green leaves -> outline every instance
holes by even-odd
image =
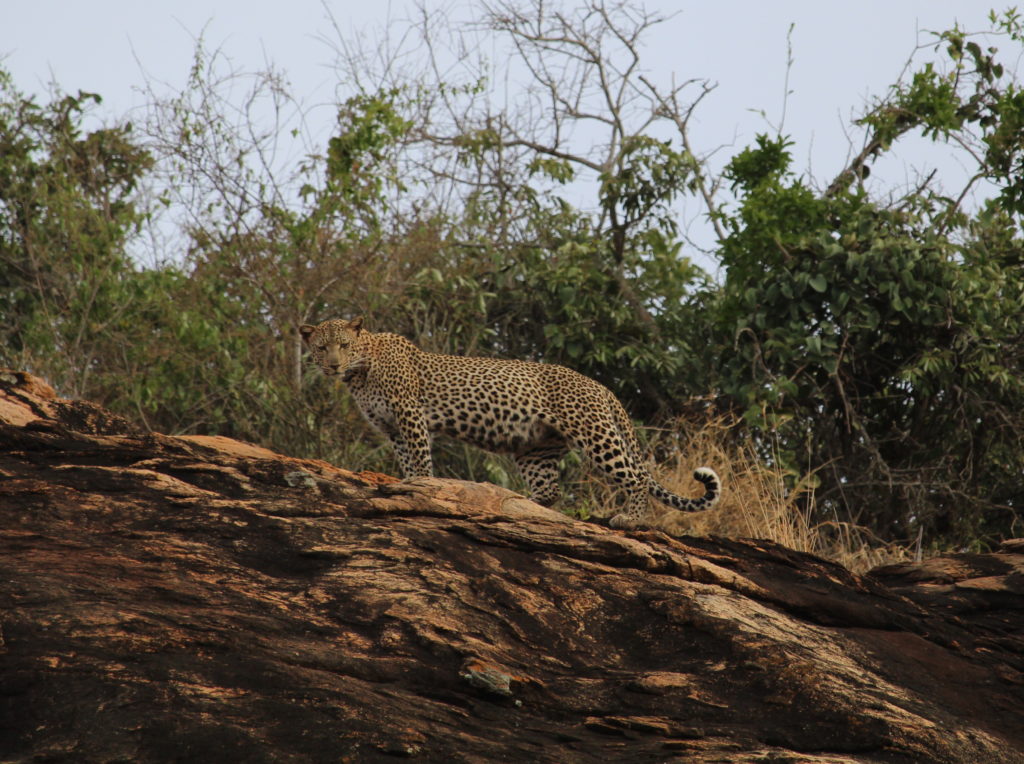
[[[49,370],[51,381],[67,394],[88,391],[91,374],[102,374],[106,352],[117,346],[105,341],[123,316],[137,305],[132,282],[135,269],[124,248],[146,218],[135,207],[135,192],[139,179],[153,166],[150,154],[136,143],[129,123],[85,132],[81,123],[99,97],[94,94],[58,95],[45,107],[18,92],[7,73],[0,70],[0,363]]]
[[[788,138],[780,136],[774,139],[764,134],[758,134],[756,138],[756,148],[752,147],[744,149],[731,160],[726,167],[724,177],[732,182],[733,191],[740,189],[751,190],[765,183],[777,182],[788,170],[792,158],[788,148],[794,144]]]
[[[348,99],[338,110],[338,133],[328,140],[326,161],[328,179],[344,183],[382,160],[398,139],[405,135],[411,126],[411,122],[402,117],[397,102],[402,91],[392,90],[369,95],[358,95]]]
[[[647,223],[654,222],[664,229],[674,233],[675,224],[665,208],[684,187],[693,165],[684,152],[674,150],[669,142],[656,140],[646,135],[633,135],[623,138],[621,147],[612,165],[600,175],[599,197],[602,207],[615,219],[621,219],[620,225],[627,229],[641,222]]]
[[[310,220],[344,214],[351,220],[361,219],[364,225],[376,226],[379,212],[386,206],[385,188],[404,189],[402,181],[389,159],[412,126],[412,122],[403,116],[406,94],[398,88],[371,94],[362,94],[349,98],[338,109],[338,128],[336,134],[329,139],[324,159],[326,182],[321,190],[315,192],[316,206],[311,212]]]
[[[542,174],[560,184],[565,184],[571,182],[575,176],[575,172],[572,166],[567,160],[539,156],[533,158],[528,165],[528,171],[532,174]]]
[[[824,511],[871,526],[883,537],[909,536],[921,527],[926,538],[985,525],[983,510],[997,493],[1012,505],[1024,498],[1004,469],[1024,469],[1024,418],[1019,413],[1024,405],[1024,352],[1019,327],[1024,324],[1019,231],[1005,216],[1013,205],[994,203],[969,225],[973,240],[935,224],[955,220],[941,200],[925,192],[905,197],[897,208],[880,207],[859,190],[819,197],[788,172],[781,141],[762,140],[732,161],[728,171],[742,197],[736,210],[722,221],[730,233],[720,249],[728,271],[717,318],[723,334],[732,338],[732,353],[724,355],[720,380],[751,426],[775,443],[774,457],[797,470],[816,469],[823,480],[816,496]],[[960,117],[950,110],[950,84],[927,66],[911,89],[896,96],[937,132],[958,130]],[[884,134],[883,118],[897,119],[900,111],[879,110],[871,117]],[[995,411],[1001,424],[993,430]]]

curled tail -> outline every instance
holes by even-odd
[[[668,490],[651,479],[649,493],[656,499],[676,509],[689,512],[710,509],[719,499],[721,491],[721,482],[717,474],[711,469],[707,467],[702,467],[695,470],[693,477],[705,486],[705,492],[703,496],[697,499],[683,498]]]
[[[708,467],[699,467],[693,474],[694,479],[706,486],[704,495],[696,499],[683,498],[659,485],[648,472],[650,496],[678,510],[689,512],[710,509],[717,503],[721,492],[721,481],[715,471]],[[633,424],[621,404],[610,391],[606,391],[610,409],[617,426],[618,431],[624,442],[630,457],[640,466],[643,462]]]

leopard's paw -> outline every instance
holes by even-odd
[[[618,529],[632,529],[637,527],[637,521],[626,513],[620,513],[611,517],[609,521],[609,526]]]

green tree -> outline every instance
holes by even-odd
[[[187,87],[172,97],[153,102],[147,130],[160,158],[166,196],[187,221],[182,242],[188,253],[181,267],[188,276],[178,293],[183,307],[192,317],[182,333],[183,349],[205,373],[191,382],[197,385],[193,428],[258,441],[297,455],[325,457],[357,467],[367,452],[362,426],[344,399],[319,376],[304,374],[299,325],[331,316],[360,313],[393,293],[392,277],[401,267],[383,246],[389,196],[400,184],[392,165],[394,148],[407,126],[401,92],[383,92],[352,97],[337,108],[337,128],[321,152],[306,145],[300,126],[266,125],[266,104],[274,115],[299,109],[280,75],[222,73],[230,63],[199,45]],[[344,437],[330,437],[335,426],[348,431]],[[243,91],[243,105],[233,101]]]
[[[136,186],[152,165],[150,154],[136,141],[130,123],[88,131],[82,123],[99,96],[87,93],[57,96],[44,107],[19,92],[6,71],[0,71],[0,362],[45,373],[65,394],[103,399],[110,358],[112,330],[131,314],[139,298],[134,281],[135,268],[125,249],[146,218],[135,203]]]
[[[734,157],[726,172],[741,200],[734,213],[721,218],[728,233],[720,249],[727,276],[717,317],[723,334],[723,388],[747,413],[747,421],[782,449],[773,453],[797,470],[813,469],[821,481],[818,498],[823,518],[838,517],[870,526],[883,537],[951,543],[1014,532],[1020,520],[1024,388],[1021,362],[1024,297],[1013,178],[1002,176],[983,161],[976,176],[1005,181],[996,199],[971,219],[957,208],[961,201],[918,189],[888,207],[872,201],[860,186],[848,187],[863,171],[845,173],[821,196],[792,174],[786,139],[760,136],[756,145]],[[937,139],[967,138],[964,120],[948,116],[969,108],[973,97],[954,88],[991,64],[986,58],[965,74],[954,51],[955,70],[941,79],[952,86],[938,87],[934,67],[927,66],[908,91],[900,88],[866,118],[876,150],[857,159],[853,166],[889,146],[894,137],[887,115],[898,112],[900,131],[908,124]],[[992,98],[984,128],[985,142],[1000,132],[1001,99],[1016,100],[1013,86]]]

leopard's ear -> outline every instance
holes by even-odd
[[[364,316],[357,316],[357,317],[348,322],[348,328],[352,329],[357,335],[360,333],[364,319]]]
[[[299,332],[304,342],[304,343],[308,344],[311,336],[316,329],[316,327],[312,325],[304,324],[299,327]]]

